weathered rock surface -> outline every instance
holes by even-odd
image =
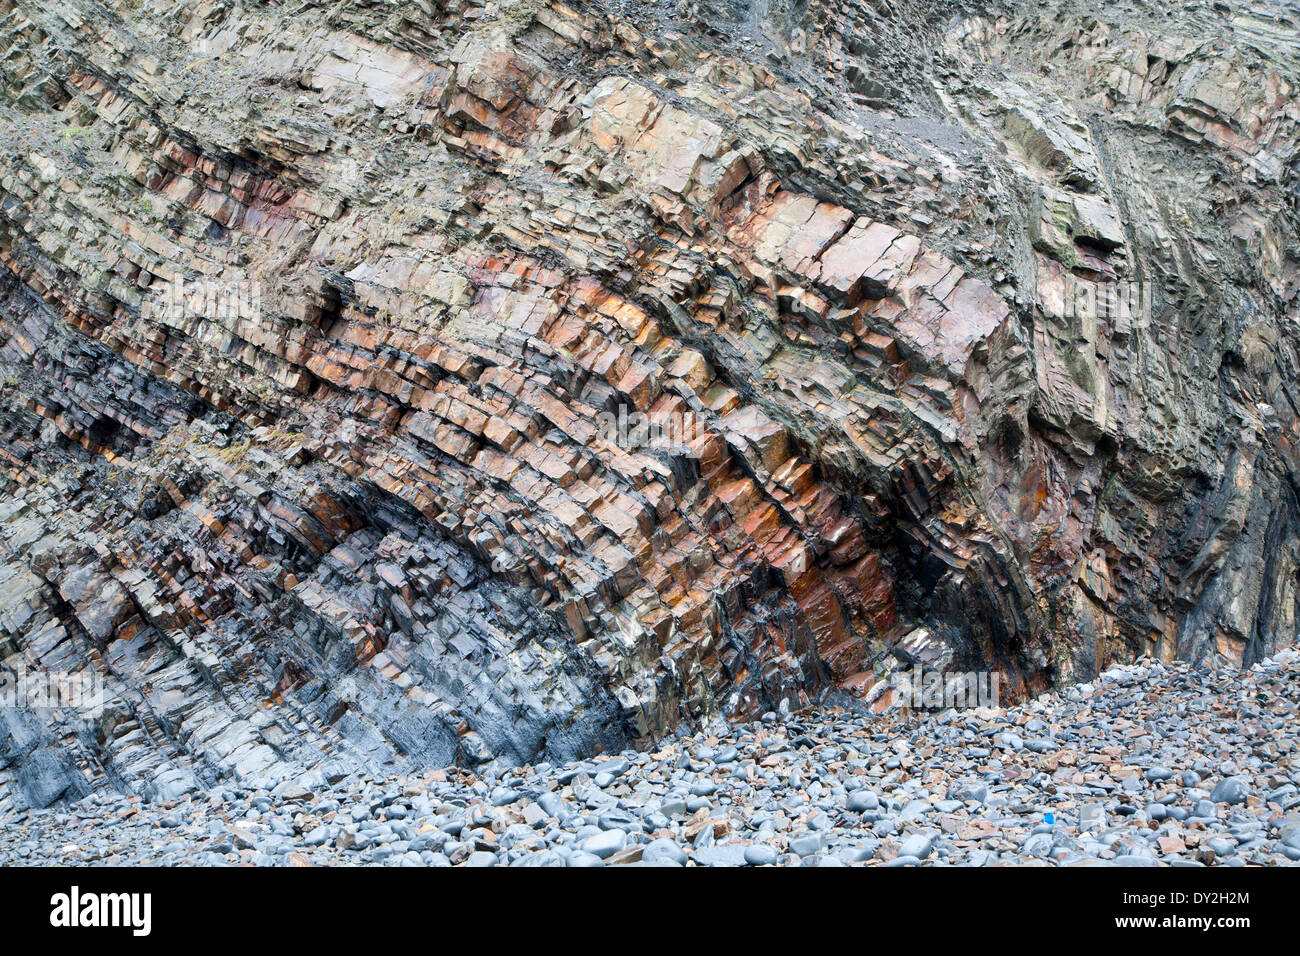
[[[1284,5],[1162,4],[938,4],[914,0],[606,2],[382,0],[272,7],[231,2],[0,3],[0,625],[0,657],[36,672],[96,674],[108,704],[90,722],[66,710],[8,708],[0,719],[0,813],[108,789],[172,797],[194,787],[320,771],[570,760],[844,693],[879,711],[893,703],[892,666],[999,670],[1011,696],[1063,686],[1138,655],[1245,667],[1295,640],[1297,599],[1296,382],[1300,190],[1297,13]],[[618,421],[675,436],[649,445]]]

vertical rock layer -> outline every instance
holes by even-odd
[[[1000,670],[1011,694],[1031,693],[1140,654],[1245,664],[1295,639],[1297,599],[1296,435],[1299,13],[1285,5],[932,4],[914,0],[767,2],[440,2],[51,4],[0,0],[0,654],[15,671],[93,675],[105,703],[89,720],[69,709],[0,708],[0,807],[45,804],[103,786],[167,795],[224,778],[460,762],[553,760],[646,743],[681,726],[808,703],[831,692],[888,707],[897,663]]]

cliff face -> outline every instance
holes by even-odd
[[[1249,4],[939,4],[914,0],[563,2],[118,3],[0,1],[0,657],[31,672],[96,674],[107,705],[90,721],[68,710],[0,708],[0,805],[41,805],[103,786],[167,795],[223,778],[367,767],[564,759],[648,742],[681,726],[806,704],[836,691],[886,708],[901,664],[1002,671],[1007,695],[1035,692],[1141,654],[1243,665],[1295,640],[1297,601],[1297,287],[1300,282],[1300,11]]]

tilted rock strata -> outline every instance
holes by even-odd
[[[34,671],[96,673],[110,703],[89,725],[68,712],[0,710],[0,775],[14,804],[41,804],[103,786],[168,795],[233,775],[252,779],[307,767],[567,759],[648,742],[678,727],[806,704],[837,688],[879,710],[895,701],[891,667],[996,668],[1010,696],[1039,691],[1139,653],[1246,664],[1294,640],[1297,562],[1293,435],[1297,258],[1297,47],[1284,18],[1207,6],[1168,19],[1135,9],[978,10],[913,3],[361,3],[282,9],[232,3],[48,5],[0,0],[4,127],[0,173],[0,422],[6,486],[0,502],[0,653]],[[684,440],[648,447],[608,428],[632,414]]]

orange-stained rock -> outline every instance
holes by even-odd
[[[1291,380],[1297,357],[1296,63],[1285,31],[1232,1],[1185,37],[1161,5],[1081,10],[1059,1],[937,18],[917,0],[792,4],[349,3],[293,9],[184,0],[164,41],[151,7],[5,0],[0,168],[0,655],[103,675],[112,698],[94,735],[38,714],[29,731],[95,787],[146,793],[364,767],[398,775],[432,766],[564,761],[813,703],[838,685],[876,712],[907,706],[907,669],[998,671],[1009,701],[1137,657],[1247,666],[1295,640],[1300,524],[1293,493],[1300,429]],[[1047,774],[1075,773],[1065,753],[1036,755]],[[0,793],[20,772],[0,766]]]

